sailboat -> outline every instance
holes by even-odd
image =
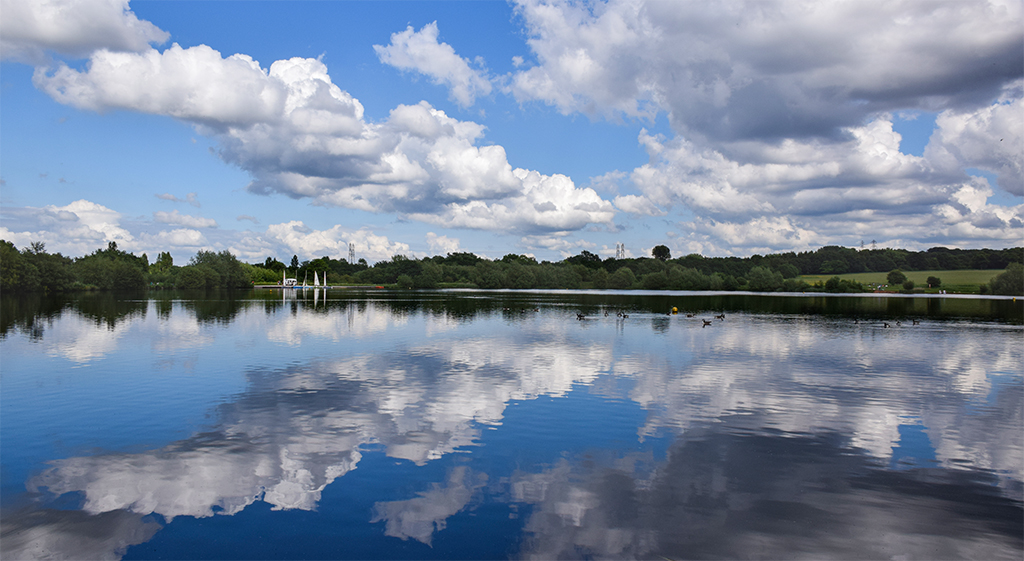
[[[314,287],[320,288],[320,283],[319,279],[318,274],[315,270],[314,273]]]

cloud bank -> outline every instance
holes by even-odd
[[[152,48],[170,38],[166,32],[135,16],[124,1],[92,0],[80,2],[4,3],[3,57],[35,64],[34,84],[58,102],[88,111],[127,110],[171,117],[189,123],[219,144],[219,157],[251,175],[248,192],[311,200],[314,204],[385,214],[447,228],[484,230],[575,247],[584,242],[566,237],[593,227],[617,232],[663,221],[687,250],[719,255],[808,248],[828,244],[854,245],[865,239],[916,249],[937,245],[1000,247],[1019,243],[1024,219],[1024,169],[1024,19],[1019,1],[921,3],[876,1],[803,4],[783,1],[689,2],[518,0],[512,8],[525,36],[524,50],[504,76],[490,73],[481,57],[461,54],[440,38],[444,21],[392,33],[388,45],[372,45],[380,63],[446,87],[453,102],[464,110],[500,92],[521,104],[544,104],[571,118],[576,115],[654,128],[663,117],[669,129],[636,135],[649,160],[627,171],[602,170],[622,184],[612,201],[558,173],[546,174],[512,165],[503,146],[486,143],[484,125],[455,118],[426,101],[408,100],[377,121],[367,117],[358,99],[335,83],[320,59],[289,58],[263,66],[247,54],[224,55],[208,46]],[[891,115],[908,111],[936,113],[936,128],[921,157],[904,153]],[[47,59],[51,53],[88,59],[84,66]]]
[[[33,76],[36,86],[59,102],[82,109],[101,112],[118,109],[169,116],[194,124],[199,131],[220,141],[220,157],[252,174],[249,192],[312,199],[315,203],[379,213],[394,213],[430,223],[451,227],[520,232],[575,230],[592,223],[609,223],[615,208],[589,188],[579,188],[565,178],[512,168],[501,145],[478,146],[485,128],[477,123],[456,120],[425,102],[395,107],[386,121],[375,123],[365,120],[362,104],[331,81],[326,65],[315,59],[294,58],[274,62],[267,71],[245,54],[226,57],[204,45],[185,49],[176,44],[162,52],[152,49],[137,54],[102,50],[92,54],[85,71],[74,69],[62,63],[55,68],[38,68]]]

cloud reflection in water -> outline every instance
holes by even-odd
[[[110,557],[157,531],[146,515],[205,517],[236,514],[259,500],[278,510],[315,511],[331,483],[360,468],[365,455],[379,452],[419,467],[463,451],[466,464],[447,468],[443,481],[408,491],[407,498],[376,501],[367,523],[383,523],[383,535],[437,547],[436,535],[474,502],[506,502],[523,511],[521,556],[537,558],[754,557],[1020,557],[1023,452],[1020,439],[1022,403],[1020,329],[961,331],[941,322],[895,333],[808,316],[734,314],[706,330],[695,320],[633,313],[630,320],[576,322],[566,310],[550,310],[513,321],[495,314],[459,320],[437,313],[391,312],[375,306],[312,312],[301,307],[272,310],[245,308],[232,314],[232,329],[261,333],[264,341],[316,349],[317,358],[246,369],[246,390],[216,407],[216,422],[207,430],[151,451],[61,458],[28,482],[31,491],[83,494],[80,510],[39,511],[14,525],[4,521],[4,550],[27,552],[69,544],[60,533],[83,518],[122,538],[103,555]],[[575,395],[593,396],[595,426],[560,426],[557,419],[532,419],[528,427],[508,423],[508,407],[556,397],[567,408]],[[551,431],[547,441],[565,444],[539,464],[499,465],[492,460],[503,453],[487,435],[490,428],[511,433],[504,441],[529,448],[537,430]],[[887,470],[896,446],[915,454],[899,429],[910,422],[926,433],[931,469]],[[636,439],[619,449],[587,449],[606,431],[630,419],[623,410],[643,411],[640,424],[628,427]],[[153,315],[125,324],[127,330],[149,321],[173,322],[152,333],[191,333],[177,323],[177,309],[159,319]],[[345,334],[366,338],[366,350],[332,346]],[[200,345],[215,345],[220,331],[206,331]],[[650,444],[657,439],[669,440],[663,458]],[[153,344],[154,353],[176,347]],[[387,340],[394,329],[407,335]],[[17,526],[20,538],[6,538]]]

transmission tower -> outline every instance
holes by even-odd
[[[626,255],[625,254],[625,248],[623,243],[616,243],[616,259],[625,259]]]
[[[348,260],[349,264],[355,264],[355,248],[354,243],[350,242],[348,248]]]

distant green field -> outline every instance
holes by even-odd
[[[903,271],[908,279],[914,281],[916,288],[927,289],[926,279],[930,276],[938,277],[941,281],[941,288],[966,292],[976,292],[981,284],[987,284],[991,279],[1004,271],[998,270],[949,270],[927,271]],[[837,275],[804,275],[797,278],[812,285],[819,281],[826,281],[834,276],[866,284],[886,284],[887,272],[873,272]]]

